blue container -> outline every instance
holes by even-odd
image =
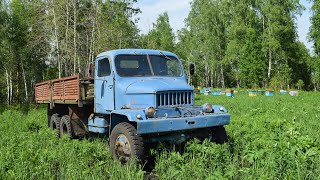
[[[249,95],[250,97],[254,97],[257,96],[257,91],[249,91]]]
[[[280,90],[280,94],[285,95],[283,94],[287,94],[287,91],[285,90]]]
[[[208,93],[212,92],[212,88],[204,88],[204,91]]]
[[[216,96],[220,96],[220,91],[214,91],[216,92],[212,92],[212,95]]]
[[[89,119],[88,124],[88,130],[91,132],[105,134],[103,133],[108,133],[109,129],[109,124],[105,119],[96,117],[92,119]]]
[[[265,93],[265,95],[270,97],[273,96],[274,96],[274,91],[270,90],[267,90]]]
[[[232,90],[226,90],[226,96],[229,97],[234,97],[234,91]]]
[[[202,89],[200,91],[201,94],[205,93],[205,91],[206,90]]]

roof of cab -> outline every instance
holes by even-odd
[[[113,57],[122,54],[130,54],[137,55],[141,54],[156,55],[161,55],[161,53],[162,53],[168,56],[174,56],[178,57],[175,54],[167,51],[158,50],[146,49],[115,49],[117,50],[112,50],[101,53],[96,57],[108,56],[112,56]]]

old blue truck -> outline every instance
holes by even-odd
[[[187,82],[188,77],[178,56],[170,52],[157,50],[137,49],[121,49],[103,52],[97,56],[94,64],[88,66],[86,75],[76,75],[42,82],[35,85],[35,103],[48,103],[48,127],[57,130],[59,136],[66,134],[73,138],[81,137],[96,133],[107,135],[113,158],[123,161],[127,161],[132,158],[140,159],[144,157],[149,144],[161,142],[167,142],[177,144],[182,143],[191,138],[208,138],[217,143],[223,143],[228,140],[224,126],[230,123],[230,115],[223,106],[206,103],[200,106],[194,106],[194,90]],[[189,69],[192,75],[194,66],[192,64]]]

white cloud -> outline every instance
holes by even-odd
[[[184,27],[184,20],[187,16],[190,10],[190,4],[191,0],[164,0],[158,1],[152,0],[142,0],[137,3],[136,6],[139,7],[142,12],[142,13],[137,16],[140,20],[138,24],[138,26],[141,31],[141,33],[146,34],[152,28],[152,24],[155,23],[157,18],[158,18],[159,14],[166,12],[168,13],[169,17],[170,24],[174,31],[175,32],[183,27]]]

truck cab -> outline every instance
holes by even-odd
[[[194,88],[187,83],[187,77],[182,64],[177,55],[173,53],[159,50],[137,49],[120,49],[104,52],[98,55],[95,62],[93,79],[79,79],[79,87],[75,95],[76,99],[74,104],[65,105],[67,101],[55,100],[55,97],[46,97],[41,95],[40,91],[47,92],[45,84],[52,84],[48,86],[54,91],[56,85],[53,84],[59,80],[53,80],[48,83],[39,83],[39,86],[36,85],[36,94],[38,94],[38,103],[45,102],[49,103],[48,110],[48,123],[55,127],[61,133],[65,132],[71,136],[81,129],[88,134],[92,133],[96,133],[108,135],[109,139],[110,148],[113,158],[125,162],[132,158],[142,159],[145,155],[148,145],[153,143],[166,142],[177,144],[182,143],[191,138],[208,138],[217,143],[226,143],[227,137],[224,125],[230,124],[230,116],[225,108],[219,105],[214,105],[209,102],[199,106],[194,106]],[[91,90],[88,87],[93,87],[94,95],[91,100],[87,94]],[[77,126],[77,124],[85,124],[82,126]],[[71,92],[64,89],[63,92]],[[52,91],[51,94],[58,94]],[[64,84],[63,87],[69,87]]]
[[[94,84],[95,84],[95,105],[94,109],[95,115],[89,121],[93,131],[110,133],[111,150],[126,149],[132,149],[132,147],[124,147],[130,143],[130,137],[125,137],[121,138],[121,132],[113,132],[117,126],[121,126],[122,131],[127,126],[132,126],[135,134],[143,139],[143,143],[162,141],[168,141],[171,143],[180,143],[197,136],[205,137],[213,133],[208,131],[216,130],[222,137],[216,137],[218,143],[225,142],[224,130],[223,125],[229,124],[230,116],[224,107],[207,103],[202,106],[194,106],[194,88],[187,84],[187,76],[183,69],[182,63],[176,55],[170,52],[155,50],[131,49],[124,50],[114,50],[99,54],[96,60]],[[97,126],[94,121],[94,117],[100,117],[98,124],[111,125],[107,128]],[[100,118],[106,115],[110,115],[110,118]],[[114,152],[115,156],[120,156],[118,152]]]

